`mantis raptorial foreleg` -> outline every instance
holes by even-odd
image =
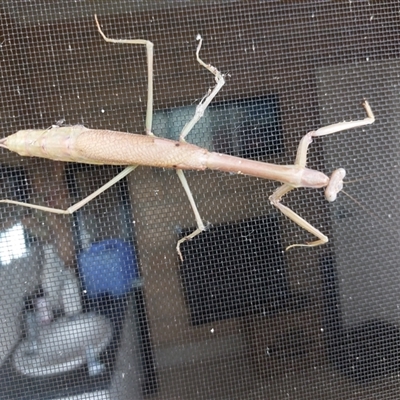
[[[306,166],[307,154],[308,148],[312,141],[312,137],[315,137],[327,135],[345,130],[370,124],[374,122],[374,116],[368,102],[364,100],[363,105],[367,114],[367,118],[357,121],[343,122],[330,125],[308,133],[301,139],[296,156],[295,165],[303,168]],[[285,215],[301,227],[309,232],[318,238],[318,240],[303,244],[294,244],[287,247],[286,250],[295,247],[308,247],[317,246],[328,242],[328,238],[304,219],[287,207],[280,203],[282,197],[297,187],[285,183],[277,189],[269,198],[271,203],[276,207]],[[335,200],[338,193],[342,190],[343,184],[343,179],[345,176],[345,170],[341,168],[334,171],[325,190],[325,198],[331,202]]]

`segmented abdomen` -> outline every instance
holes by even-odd
[[[55,127],[45,130],[26,130],[20,131],[0,141],[0,145],[23,156],[39,157],[62,161],[94,164],[117,165],[142,165],[158,167],[203,170],[206,166],[208,151],[197,146],[184,142],[179,142],[147,135],[141,135],[115,131],[90,129],[80,125],[66,127]]]

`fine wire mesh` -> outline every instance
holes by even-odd
[[[227,82],[186,140],[211,150],[274,164],[293,165],[300,138],[308,132],[333,123],[366,118],[360,102],[367,98],[376,117],[375,124],[316,138],[309,147],[307,166],[330,175],[335,168],[346,168],[346,185],[334,203],[326,203],[322,189],[295,189],[281,201],[330,238],[329,243],[318,247],[297,247],[284,251],[287,246],[315,239],[276,210],[267,200],[280,183],[242,175],[211,171],[184,172],[207,230],[182,246],[183,262],[175,251],[177,241],[196,228],[196,221],[182,186],[173,170],[142,166],[71,216],[57,215],[9,204],[1,204],[0,251],[0,316],[0,399],[209,399],[357,399],[374,398],[397,399],[400,386],[400,324],[398,290],[399,226],[399,134],[400,8],[397,1],[219,1],[19,1],[5,0],[0,4],[1,138],[22,130],[74,125],[144,134],[147,93],[146,47],[106,43],[95,28],[94,13],[107,36],[114,39],[146,39],[154,42],[154,135],[175,140],[215,81],[214,76],[196,61],[196,34],[204,38],[200,56],[224,74]],[[123,169],[118,166],[99,166],[23,157],[1,149],[1,198],[64,209],[93,192]]]

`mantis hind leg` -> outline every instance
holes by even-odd
[[[97,190],[85,198],[66,209],[65,210],[43,206],[11,200],[6,199],[0,200],[0,203],[5,203],[17,205],[29,208],[52,213],[57,214],[62,214],[67,215],[72,214],[78,210],[105,191],[122,179],[135,169],[137,165],[132,166],[128,166],[111,180]]]
[[[101,35],[105,41],[109,43],[130,44],[138,44],[146,46],[147,61],[148,81],[147,99],[146,120],[146,134],[153,135],[152,130],[153,106],[153,50],[154,46],[152,42],[142,39],[116,39],[108,38],[103,32],[101,28],[96,15],[95,14],[95,19],[98,30]]]

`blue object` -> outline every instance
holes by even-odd
[[[134,282],[138,277],[137,263],[135,253],[133,246],[129,243],[119,239],[109,239],[91,245],[89,249],[83,251],[78,258],[78,264],[81,277],[83,281],[83,285],[87,292],[87,296],[90,298],[105,294],[110,294],[116,297],[122,296],[128,293],[131,289]]]

